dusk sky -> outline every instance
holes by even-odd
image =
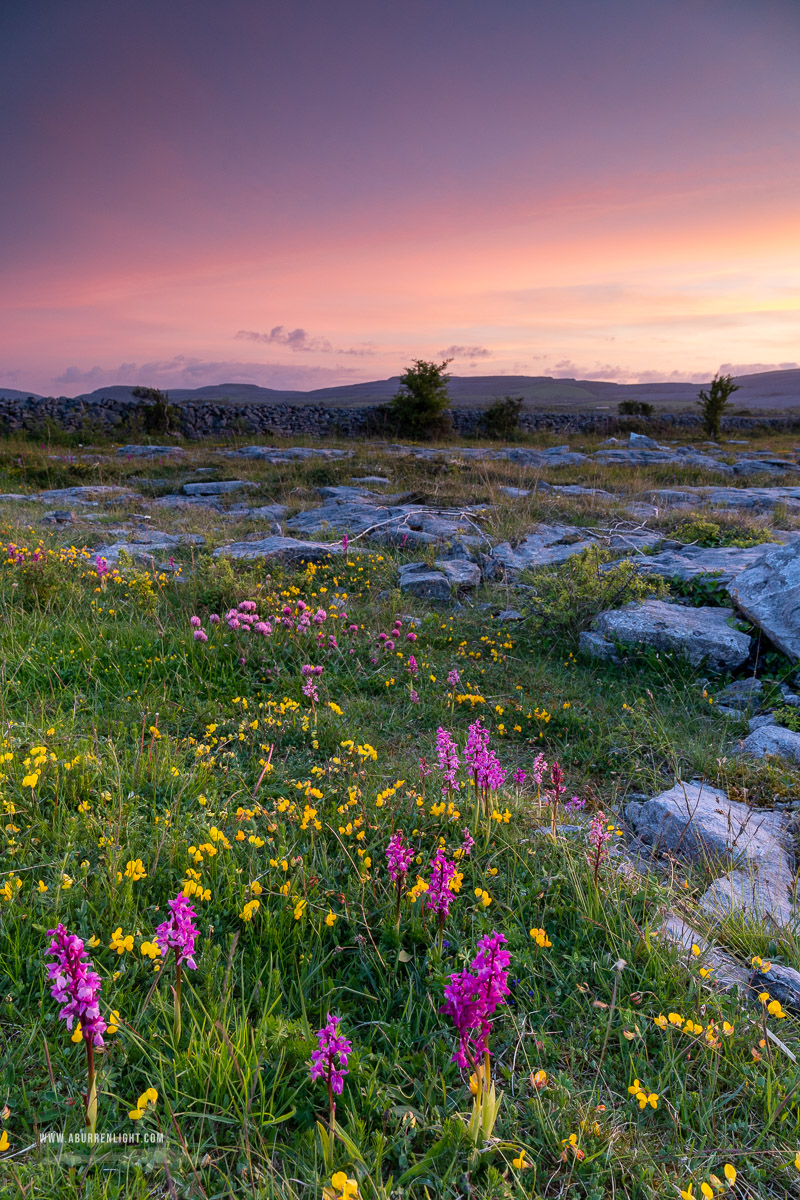
[[[454,373],[556,375],[620,381],[707,379],[720,368],[737,373],[800,365],[800,2],[790,0],[318,0],[7,0],[0,8],[0,386],[71,395],[117,382],[182,387],[237,381],[304,389],[389,377],[417,358],[452,357]]]

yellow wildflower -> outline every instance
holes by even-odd
[[[120,926],[113,933],[110,948],[115,950],[120,956],[126,951],[132,951],[134,943],[133,935],[123,935]]]

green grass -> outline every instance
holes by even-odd
[[[309,570],[251,564],[231,569],[203,552],[179,551],[183,574],[155,578],[129,564],[101,584],[88,558],[57,551],[58,533],[46,534],[40,561],[0,563],[0,809],[0,1076],[9,1148],[0,1160],[0,1195],[29,1197],[318,1197],[342,1169],[368,1198],[674,1197],[734,1164],[737,1197],[800,1197],[799,1040],[796,1019],[768,1020],[785,1048],[763,1039],[762,1012],[719,990],[657,933],[668,908],[681,912],[746,963],[755,954],[800,966],[794,937],[728,920],[714,928],[694,910],[709,871],[676,861],[659,873],[641,874],[626,864],[619,837],[596,887],[586,860],[588,817],[599,810],[618,821],[627,799],[699,775],[758,805],[796,793],[797,771],[774,763],[750,765],[730,755],[739,728],[717,715],[700,674],[670,658],[632,655],[621,667],[587,665],[574,654],[578,627],[602,601],[569,569],[528,581],[540,594],[493,584],[457,609],[430,610],[396,591],[398,554],[355,543],[349,562]],[[532,474],[506,463],[415,463],[362,444],[351,461],[276,466],[217,457],[208,446],[189,446],[185,466],[101,459],[91,480],[123,484],[130,475],[184,481],[203,463],[261,484],[258,503],[313,504],[317,487],[376,470],[392,475],[392,490],[447,504],[492,502],[492,535],[521,536],[535,519],[607,524],[615,506],[539,494],[524,508],[501,495],[500,485],[530,486]],[[497,1013],[490,1043],[495,1084],[504,1095],[491,1139],[476,1146],[467,1135],[472,1094],[455,1062],[453,1023],[440,1012],[449,975],[471,962],[479,938],[495,929],[509,939],[511,995]],[[99,1131],[110,1138],[140,1133],[138,1146],[37,1143],[45,1132],[79,1135],[83,1127],[84,1047],[71,1041],[46,982],[47,931],[60,921],[87,941],[102,982],[102,1010],[119,1012],[119,1028],[99,1055]],[[465,825],[477,837],[448,917],[441,952],[424,898],[403,901],[399,933],[384,849],[399,828],[417,851],[408,885],[425,878],[440,838],[450,854],[461,846]],[[509,777],[496,799],[499,821],[477,815],[471,787],[442,798],[438,771],[422,776],[419,759],[436,764],[436,730],[450,729],[460,746],[479,717]],[[197,885],[209,899],[197,900],[198,970],[184,974],[181,1038],[174,1038],[171,959],[157,972],[142,951],[179,890]],[[324,1159],[325,1088],[310,1081],[308,1060],[328,1011],[337,1014],[354,1048],[338,1112],[332,1165]],[[8,442],[0,459],[3,492],[87,482],[44,449]],[[554,840],[529,771],[538,753],[563,765],[567,788],[587,805]],[[206,534],[209,549],[253,530],[209,512],[154,510],[151,525]],[[594,467],[542,474],[552,482],[590,482],[628,498],[656,484],[659,474]],[[244,636],[207,619],[247,599],[277,628],[270,637]],[[283,607],[302,602],[328,615],[304,633],[277,626]],[[79,547],[127,514],[120,505],[67,532]],[[39,537],[6,505],[1,539],[34,549]],[[316,704],[300,691],[304,664],[323,666]],[[671,1012],[704,1027],[700,1036],[653,1020]],[[136,1123],[128,1116],[148,1086],[159,1098]],[[629,1090],[635,1079],[659,1100],[641,1110]],[[506,626],[493,615],[512,603],[526,619]],[[109,945],[117,928],[134,940],[121,955]],[[189,617],[199,615],[210,641],[194,642]],[[378,639],[400,619],[401,633],[391,651]],[[538,946],[529,929],[544,928],[551,945]],[[146,877],[125,876],[139,858]]]

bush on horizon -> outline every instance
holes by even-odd
[[[501,439],[511,436],[520,429],[520,417],[523,404],[523,397],[515,397],[507,395],[495,400],[484,413],[483,420],[483,426],[488,437]]]
[[[417,359],[400,377],[400,388],[390,403],[388,414],[398,433],[410,436],[429,437],[448,433],[452,427],[448,411],[450,400],[447,384],[451,376],[445,372],[450,359],[446,359],[440,364]]]

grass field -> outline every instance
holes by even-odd
[[[457,607],[432,608],[397,591],[397,563],[413,556],[358,540],[331,566],[231,564],[209,553],[253,528],[204,509],[151,511],[153,527],[204,534],[205,548],[176,550],[180,574],[124,563],[103,576],[83,548],[129,515],[126,507],[96,509],[97,521],[45,532],[34,509],[0,505],[0,808],[0,1195],[22,1197],[384,1198],[493,1197],[800,1197],[800,1040],[797,1022],[720,991],[693,955],[680,954],[657,934],[667,910],[684,914],[746,964],[756,955],[800,967],[794,936],[730,920],[709,929],[692,904],[709,881],[706,869],[663,859],[650,874],[630,866],[620,831],[625,802],[698,775],[757,805],[796,796],[797,770],[773,762],[748,764],[731,754],[741,727],[716,714],[712,694],[722,683],[665,656],[631,655],[621,667],[592,665],[577,657],[577,634],[609,594],[592,560],[484,587]],[[281,466],[216,458],[213,446],[188,446],[185,464],[85,459],[84,448],[5,441],[0,454],[1,492],[156,479],[147,495],[167,494],[200,464],[261,484],[258,503],[280,500],[296,511],[317,501],[316,488],[368,473],[390,474],[393,489],[432,503],[495,505],[482,524],[492,538],[520,536],[537,519],[603,528],[621,519],[624,502],[651,487],[723,482],[695,471],[607,468],[592,464],[542,473],[542,479],[606,488],[619,500],[537,493],[520,502],[503,496],[501,486],[531,486],[536,476],[504,462],[416,462],[359,444],[352,459]],[[61,1020],[47,972],[50,933],[59,923],[81,939],[99,977],[105,1047],[95,1047],[98,1142],[86,1142],[87,1043]],[[330,1013],[352,1046],[333,1122],[326,1078],[312,1079],[311,1060]],[[461,972],[472,971],[488,1046],[465,1019],[466,1070],[455,1061],[460,1039],[444,993]],[[194,909],[196,970],[155,937],[179,893]],[[751,542],[793,522],[779,510],[768,517],[715,516],[718,539]],[[406,873],[392,880],[386,850],[399,833],[410,852]],[[775,651],[760,660],[762,679],[791,679],[792,665]],[[481,941],[496,934],[490,991],[478,955]],[[485,735],[479,787],[464,750]],[[691,518],[666,512],[649,523],[672,534]],[[782,451],[792,440],[771,436],[762,446]],[[497,620],[511,606],[523,620]]]

